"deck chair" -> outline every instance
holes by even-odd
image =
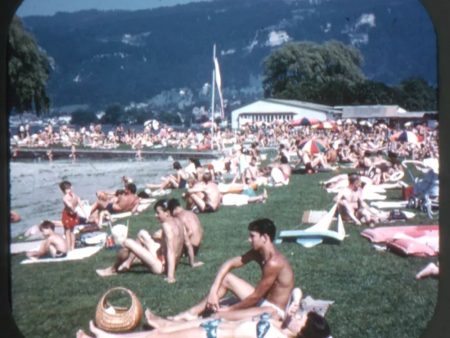
[[[439,169],[437,159],[427,159],[423,161],[405,160],[401,163],[406,169],[413,183],[413,196],[411,196],[408,202],[408,206],[411,208],[416,208],[421,210],[426,213],[429,218],[431,219],[438,214],[439,208],[439,175],[438,177]],[[423,177],[415,176],[407,164],[413,164],[418,171],[424,173]]]

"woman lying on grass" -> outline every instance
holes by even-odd
[[[325,318],[315,312],[302,313],[298,311],[300,300],[291,303],[284,319],[279,318],[275,309],[268,307],[256,307],[243,310],[216,312],[211,318],[203,318],[186,321],[174,321],[162,318],[147,310],[145,314],[148,324],[155,329],[149,331],[118,334],[106,332],[96,327],[91,320],[90,325],[90,331],[98,338],[214,338],[218,337],[223,338],[325,338],[330,336],[330,329]],[[77,333],[77,338],[92,338],[80,329]]]
[[[218,337],[223,338],[325,338],[330,336],[330,330],[325,318],[314,312],[309,312],[300,318],[296,316],[287,323],[272,319],[267,312],[255,317],[238,321],[229,321],[218,319],[206,319],[183,322],[175,322],[171,325],[149,331],[118,334],[106,332],[96,327],[91,320],[90,325],[90,329],[97,338],[214,338]],[[80,330],[77,334],[77,338],[92,338]]]

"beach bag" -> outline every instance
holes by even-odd
[[[115,287],[108,290],[100,299],[96,309],[95,318],[95,324],[101,329],[110,332],[126,332],[135,329],[141,321],[143,311],[141,303],[132,291],[123,287]],[[120,307],[111,305],[107,299],[112,293],[125,293],[130,297],[131,303],[129,307]]]

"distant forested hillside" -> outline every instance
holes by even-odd
[[[425,10],[418,0],[218,0],[210,2],[195,3],[151,10],[131,11],[84,11],[70,14],[62,13],[45,17],[24,17],[24,24],[52,59],[52,72],[49,84],[49,94],[54,106],[85,103],[98,106],[116,102],[124,104],[131,102],[144,102],[165,91],[191,92],[193,101],[206,96],[207,84],[211,81],[212,63],[212,47],[215,42],[221,68],[225,97],[231,101],[244,96],[261,96],[262,61],[275,49],[288,41],[313,41],[318,43],[333,39],[355,46],[360,49],[364,57],[363,71],[369,79],[394,85],[411,76],[420,76],[433,85],[436,81],[436,42],[432,24]]]

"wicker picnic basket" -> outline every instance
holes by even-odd
[[[101,298],[97,306],[95,316],[95,322],[98,327],[109,332],[124,332],[132,330],[138,326],[141,320],[143,312],[142,305],[134,293],[128,289],[123,287],[115,287],[108,290]],[[120,291],[127,293],[131,299],[131,305],[128,307],[116,307],[107,302],[107,298],[111,293]]]

